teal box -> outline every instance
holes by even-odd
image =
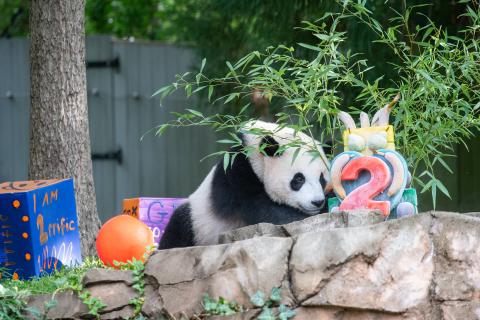
[[[73,182],[72,178],[62,180],[43,180],[0,183],[0,267],[4,268],[15,278],[29,278],[51,272],[64,266],[70,266],[81,263],[81,252]]]

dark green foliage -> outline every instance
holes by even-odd
[[[116,0],[112,1],[96,0],[88,0],[86,3],[86,30],[87,34],[112,34],[121,37],[132,37],[142,39],[151,39],[162,40],[167,37],[165,27],[163,20],[166,18],[160,9],[162,5],[163,1],[153,0],[136,1],[128,0]]]
[[[297,43],[309,43],[313,41],[312,35],[296,28],[304,21],[314,21],[322,16],[325,12],[338,10],[339,6],[333,1],[286,0],[272,1],[253,0],[245,1],[219,0],[165,0],[159,1],[105,0],[86,0],[87,33],[94,34],[103,33],[114,34],[120,37],[134,37],[144,39],[161,40],[176,43],[192,44],[200,57],[206,57],[209,62],[209,74],[218,75],[225,69],[224,60],[235,61],[249,52],[255,50],[261,50],[272,45],[282,44],[300,49]],[[382,60],[390,60],[394,57],[381,46],[372,45],[375,35],[372,31],[353,20],[348,20],[340,28],[352,35],[347,41],[347,46],[357,52],[362,52],[375,63],[380,70],[378,77],[390,68],[382,64]],[[422,8],[421,12],[434,21],[443,25],[453,34],[466,22],[462,19],[457,20],[457,16],[466,10],[464,4],[440,0],[429,1],[431,6]],[[423,4],[421,0],[392,0],[387,3],[383,0],[370,0],[368,4],[376,19],[385,27],[395,11],[404,12],[408,6]],[[413,16],[410,21],[413,26],[425,22],[425,17]],[[299,52],[303,57],[310,58],[312,54],[306,50]]]
[[[27,306],[25,300],[29,296],[29,292],[25,290],[21,290],[17,287],[5,287],[0,282],[0,319],[10,319],[14,320],[19,319],[23,319],[23,312]]]
[[[148,0],[144,1],[124,0],[86,0],[86,34],[112,34],[121,38],[132,37],[139,39],[161,40],[176,43],[192,44],[200,57],[206,57],[209,62],[209,73],[218,76],[225,68],[224,60],[235,61],[252,50],[262,50],[271,45],[282,44],[300,49],[296,43],[309,43],[313,41],[312,35],[297,28],[304,21],[314,21],[328,11],[336,11],[339,6],[333,1],[286,0],[270,1],[253,0],[245,1],[219,0]],[[351,34],[346,44],[355,52],[363,52],[380,72],[373,72],[377,77],[391,69],[381,61],[390,60],[394,57],[383,47],[370,43],[376,37],[372,31],[353,20],[344,22],[340,29]],[[28,35],[28,12],[29,2],[25,0],[0,0],[0,36]],[[465,4],[452,1],[434,0],[428,2],[432,5],[419,9],[427,17],[447,28],[450,34],[454,34],[465,25],[467,19],[457,19],[458,14],[465,12]],[[367,5],[382,26],[386,27],[394,11],[403,12],[410,6],[426,3],[419,0],[370,0]],[[415,15],[410,18],[411,27],[423,23],[426,17]],[[310,51],[298,52],[306,58],[310,58]]]
[[[23,36],[28,34],[29,10],[30,4],[28,0],[0,0],[0,38],[6,37],[19,36]]]

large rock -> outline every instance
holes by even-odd
[[[431,231],[432,237],[435,244],[435,271],[432,286],[433,300],[442,302],[442,311],[445,318],[456,319],[480,319],[480,219],[472,217],[455,215],[437,212],[432,214],[433,220]]]
[[[466,215],[442,212],[428,212],[413,217],[383,222],[383,216],[373,212],[354,212],[312,217],[301,222],[283,226],[259,225],[235,231],[224,237],[230,243],[212,246],[175,249],[157,252],[149,260],[145,268],[146,284],[142,313],[148,318],[157,318],[161,315],[170,314],[179,318],[182,314],[189,317],[202,312],[202,295],[207,292],[213,298],[223,297],[239,303],[250,309],[247,313],[236,315],[225,319],[254,319],[262,311],[251,306],[250,297],[257,291],[269,292],[273,287],[282,287],[283,302],[296,310],[296,319],[348,320],[353,319],[460,319],[480,319],[480,215],[473,213]],[[110,270],[92,270],[86,276],[83,283],[92,294],[109,305],[101,313],[101,319],[118,319],[131,316],[134,310],[128,301],[137,293],[132,289],[133,281],[131,272]],[[59,305],[48,313],[49,318],[60,319],[88,318],[87,309],[72,292],[56,295]],[[41,307],[48,296],[31,298],[30,305]]]
[[[47,319],[79,319],[88,313],[88,309],[73,291],[67,291],[65,292],[57,293],[56,295],[46,294],[42,295],[32,296],[28,299],[27,304],[29,308],[37,311]],[[56,300],[56,306],[50,309],[45,309],[46,304],[52,300]],[[32,319],[36,319],[32,313],[26,313],[24,318]]]
[[[182,312],[189,316],[200,313],[202,309],[202,297],[206,293],[215,298],[222,297],[228,300],[237,302],[249,308],[253,307],[249,298],[258,291],[269,292],[274,287],[282,287],[285,303],[293,304],[288,284],[288,259],[293,240],[289,238],[262,237],[256,238],[227,245],[175,249],[158,252],[149,259],[145,272],[148,278],[149,285],[143,310],[147,316],[152,317],[165,310],[177,317]]]
[[[332,306],[384,311],[392,313],[402,313],[428,303],[430,286],[433,272],[433,245],[429,236],[430,216],[425,215],[416,219],[399,220],[363,228],[349,228],[308,233],[299,236],[293,248],[290,263],[293,293],[303,306]],[[316,255],[311,253],[322,253]]]

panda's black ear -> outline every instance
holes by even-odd
[[[265,149],[263,149],[266,155],[270,157],[277,156],[278,156],[277,152],[279,148],[279,143],[271,136],[267,136],[263,137],[260,143],[260,147]]]

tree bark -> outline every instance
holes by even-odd
[[[31,45],[30,49],[31,69],[30,155],[29,179],[45,179],[74,177],[77,211],[83,256],[96,254],[94,243],[100,224],[97,212],[93,178],[89,132],[86,86],[84,12],[85,0],[32,0],[31,4],[30,17],[30,29]]]

